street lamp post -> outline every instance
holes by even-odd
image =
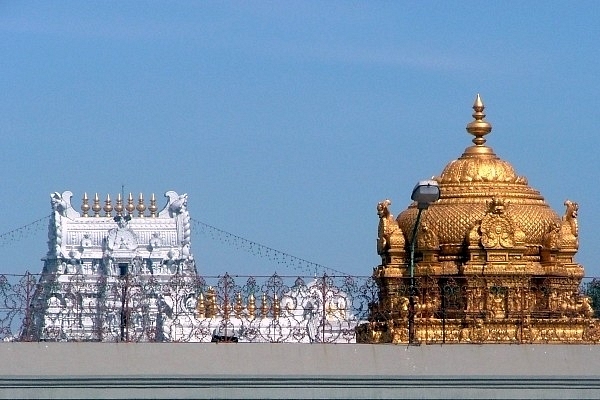
[[[440,190],[437,181],[433,180],[426,180],[424,181],[419,181],[412,191],[411,199],[417,203],[418,213],[413,229],[410,244],[409,272],[410,272],[409,307],[409,344],[414,344],[415,340],[415,328],[414,324],[415,314],[415,296],[416,296],[414,275],[415,259],[415,247],[417,240],[418,227],[419,227],[422,211],[428,208],[430,204],[438,200],[440,196]]]

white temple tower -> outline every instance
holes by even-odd
[[[325,276],[306,284],[300,277],[288,288],[276,274],[264,285],[259,285],[250,277],[245,285],[237,285],[228,273],[218,279],[216,286],[210,286],[198,275],[190,248],[191,222],[187,207],[187,196],[170,191],[165,194],[169,201],[159,213],[153,194],[147,207],[141,194],[136,204],[131,193],[125,202],[119,194],[114,205],[108,195],[102,206],[97,194],[91,202],[85,193],[79,213],[71,204],[72,192],[51,194],[52,213],[49,225],[48,253],[44,259],[44,267],[26,315],[20,341],[185,342],[234,341],[247,342],[353,342],[358,321],[351,311],[352,299]]]
[[[83,198],[80,213],[71,206],[72,192],[51,194],[53,212],[49,226],[48,250],[38,288],[31,305],[30,319],[23,332],[24,340],[139,341],[162,340],[164,318],[178,313],[193,314],[195,303],[189,304],[189,298],[196,298],[192,287],[196,277],[195,263],[190,248],[190,218],[187,209],[187,195],[169,191],[164,194],[169,199],[166,205],[159,213],[153,194],[147,207],[141,193],[136,204],[131,193],[125,203],[119,193],[114,207],[109,195],[101,206],[97,193],[91,204],[86,193]]]

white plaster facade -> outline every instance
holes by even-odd
[[[187,194],[180,195],[172,191],[166,192],[167,204],[158,213],[156,207],[134,206],[131,194],[126,206],[119,195],[114,207],[108,197],[102,211],[96,195],[94,207],[90,207],[85,196],[81,214],[71,204],[72,192],[51,194],[53,212],[49,225],[48,252],[44,258],[44,265],[37,292],[31,304],[34,310],[30,323],[25,332],[31,340],[53,340],[110,341],[133,340],[138,341],[155,340],[160,311],[159,306],[161,294],[149,297],[144,288],[151,282],[153,287],[170,282],[174,277],[183,282],[192,282],[197,275],[191,248],[190,216],[187,210]],[[94,216],[89,215],[89,208],[95,209]],[[144,203],[141,195],[138,205]]]
[[[320,278],[306,284],[300,278],[288,289],[276,274],[262,290],[255,282],[240,289],[227,274],[220,279],[220,288],[209,287],[198,274],[191,250],[191,221],[187,206],[187,196],[172,191],[166,192],[167,203],[159,213],[152,195],[151,207],[145,207],[141,194],[136,207],[131,194],[125,204],[119,195],[114,208],[109,197],[101,209],[97,194],[91,207],[85,194],[80,214],[71,204],[72,192],[51,194],[52,214],[49,225],[48,254],[43,258],[44,266],[20,340],[46,341],[163,342],[206,342],[215,341],[312,343],[319,342],[355,342],[355,331],[358,321],[352,313],[352,303],[347,294]]]

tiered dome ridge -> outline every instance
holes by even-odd
[[[507,208],[525,234],[526,240],[527,254],[532,255],[538,253],[544,237],[551,227],[560,222],[560,218],[547,204],[540,192],[529,186],[526,178],[518,175],[510,163],[499,158],[490,147],[485,145],[484,136],[491,132],[492,126],[485,118],[483,102],[478,94],[474,106],[473,121],[466,126],[467,131],[474,136],[473,145],[465,149],[461,157],[447,164],[440,176],[433,178],[439,183],[441,193],[440,200],[431,206],[423,216],[423,220],[429,229],[437,234],[442,252],[449,252],[447,255],[458,254],[474,224],[482,219],[488,209],[488,204],[493,198],[500,197],[506,202]],[[399,227],[409,236],[416,219],[417,210],[414,204],[398,216]]]

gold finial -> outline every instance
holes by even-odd
[[[138,216],[143,218],[144,217],[144,213],[146,209],[146,207],[144,203],[143,195],[141,192],[139,195],[138,204],[136,208],[138,212]]]
[[[128,197],[128,201],[126,206],[126,210],[129,216],[133,216],[132,215],[136,208],[135,207],[133,197],[131,192],[130,192]]]
[[[204,318],[206,310],[204,297],[203,293],[200,293],[197,300],[197,305],[196,309],[197,317],[200,318]]]
[[[90,209],[89,200],[87,194],[87,192],[84,192],[83,200],[81,208],[83,212],[83,216],[86,217],[88,217],[88,213]]]
[[[261,301],[262,301],[260,312],[261,310],[261,315],[263,318],[267,316],[269,310],[269,306],[267,301],[267,297],[266,293],[262,292],[262,297]]]
[[[237,292],[235,300],[234,311],[236,316],[239,317],[242,315],[243,307],[242,297],[240,292]]]
[[[232,308],[229,302],[227,301],[226,300],[223,304],[222,312],[223,314],[223,318],[228,319],[229,317],[230,312]]]
[[[279,318],[280,314],[280,306],[277,294],[275,293],[273,297],[273,315],[275,319]]]
[[[94,202],[92,208],[92,209],[94,212],[94,217],[99,217],[100,215],[101,208],[98,193],[95,193]]]
[[[218,311],[217,298],[214,288],[211,287],[209,288],[210,292],[210,304],[211,314],[210,316],[211,318],[217,315]]]
[[[123,211],[124,209],[123,205],[123,201],[120,193],[118,193],[116,204],[114,208],[115,212],[116,212],[117,216],[122,216]]]
[[[105,204],[104,208],[105,214],[106,217],[110,217],[112,216],[111,213],[113,209],[112,202],[111,204],[110,194],[107,194],[106,201],[105,199]]]
[[[479,94],[477,94],[473,107],[474,112],[472,115],[475,120],[471,122],[467,125],[466,130],[476,137],[471,141],[477,146],[483,146],[486,141],[484,138],[484,136],[491,132],[492,128],[491,124],[483,119],[487,116],[482,112],[485,108],[483,103]]]
[[[213,318],[217,313],[216,294],[214,288],[211,286],[208,287],[206,302],[207,300],[206,315],[205,313],[206,318]]]
[[[154,193],[152,193],[150,202],[150,206],[148,208],[151,214],[151,217],[156,217],[157,210],[158,208],[156,205],[156,201]]]
[[[253,293],[251,293],[248,299],[248,304],[247,308],[249,316],[252,318],[255,316],[256,308],[256,306],[255,297]]]

